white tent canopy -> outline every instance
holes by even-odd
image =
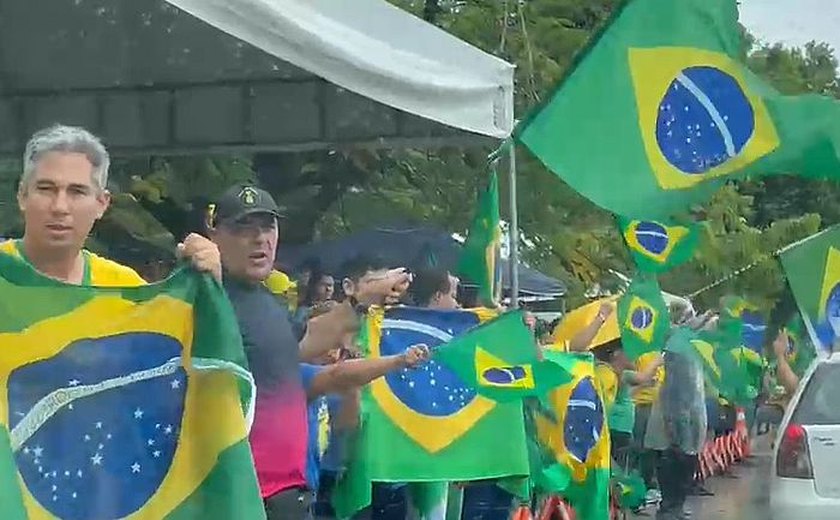
[[[227,33],[344,88],[398,109],[457,128],[497,138],[508,137],[513,127],[513,66],[470,45],[382,0],[166,0],[172,4]]]
[[[101,136],[114,154],[182,154],[223,152],[296,151],[361,147],[424,147],[483,144],[509,136],[512,127],[513,71],[512,66],[381,0],[84,0],[0,0],[0,135],[0,154],[18,156],[32,131],[56,122],[85,126]]]

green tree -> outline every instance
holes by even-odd
[[[283,230],[283,242],[295,243],[352,232],[373,225],[396,221],[420,222],[457,232],[465,232],[470,220],[475,193],[487,180],[489,148],[446,147],[434,150],[377,150],[331,151],[239,157],[198,156],[176,158],[142,157],[115,161],[112,190],[121,194],[108,216],[96,229],[96,247],[104,248],[110,243],[134,240],[162,247],[201,226],[206,203],[231,183],[258,179],[290,213]],[[738,291],[769,302],[784,283],[775,261],[760,261],[779,247],[803,237],[820,226],[840,222],[840,190],[835,183],[806,181],[790,175],[727,186],[709,203],[694,213],[710,223],[696,260],[662,277],[663,289],[687,295],[759,260],[760,265],[699,296],[700,304],[713,303],[720,292]],[[516,64],[515,107],[517,117],[524,117],[553,87],[572,64],[575,56],[609,17],[619,0],[391,0],[394,4],[488,52]],[[582,300],[584,292],[595,284],[617,283],[609,271],[631,272],[632,268],[610,214],[596,207],[557,178],[526,152],[520,149],[518,167],[520,228],[529,241],[522,253],[533,266],[566,281],[571,289],[571,305]],[[774,45],[759,45],[745,30],[743,60],[782,92],[793,94],[809,92],[838,96],[837,62],[830,47],[815,42],[797,50]],[[16,160],[0,164],[0,235],[21,231],[13,191],[20,169]],[[509,221],[507,176],[501,175],[502,218]]]

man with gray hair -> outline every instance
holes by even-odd
[[[73,285],[116,286],[134,286],[146,283],[134,270],[98,256],[82,249],[95,222],[103,216],[110,203],[110,194],[107,189],[108,173],[110,158],[106,148],[98,138],[83,128],[60,125],[55,125],[36,132],[27,143],[23,158],[23,171],[17,194],[17,201],[24,218],[24,237],[20,240],[12,240],[0,243],[0,254],[9,254],[24,261],[46,276]],[[210,273],[221,280],[221,263],[217,246],[205,238],[194,233],[178,246],[178,254],[189,259],[197,270]]]

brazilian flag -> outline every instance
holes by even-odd
[[[789,340],[788,361],[793,371],[801,377],[810,366],[811,362],[816,358],[816,352],[813,343],[810,338],[804,330],[804,324],[802,318],[797,313],[787,325],[785,329],[788,335]]]
[[[818,351],[829,352],[840,335],[840,226],[834,226],[784,251],[780,256],[790,286],[802,316],[810,332],[814,343]]]
[[[710,196],[723,182],[738,177],[792,172],[813,177],[836,175],[840,169],[840,104],[828,97],[810,96],[788,97],[779,94],[739,62],[743,47],[735,0],[626,0],[616,9],[612,21],[581,55],[551,96],[516,128],[515,135],[552,171],[597,205],[620,215],[660,218],[675,214]]]
[[[436,349],[433,358],[444,364],[459,376],[464,383],[481,395],[497,401],[507,401],[545,394],[550,389],[568,382],[572,378],[568,367],[541,358],[540,350],[530,329],[524,324],[524,311],[511,311],[462,334]]]
[[[501,234],[499,204],[499,194],[497,172],[493,169],[487,187],[479,196],[478,204],[457,268],[457,273],[478,286],[478,295],[484,305],[492,305],[496,298],[496,294],[499,289],[501,270],[498,262]]]
[[[26,264],[0,254],[0,341],[4,352],[0,359],[0,503],[10,506],[3,518],[81,520],[101,518],[195,519],[265,518],[247,437],[253,410],[254,382],[247,369],[242,342],[233,311],[220,285],[186,268],[159,284],[127,289],[70,286],[43,277]]]
[[[610,441],[601,386],[596,380],[594,358],[591,353],[570,353],[546,352],[546,358],[560,364],[572,363],[573,380],[551,391],[548,396],[529,408],[530,426],[535,454],[532,458],[532,478],[535,488],[541,492],[561,494],[569,500],[581,520],[605,520],[609,519],[610,451]]]
[[[635,360],[649,352],[662,350],[666,336],[670,328],[670,318],[668,310],[656,278],[652,276],[638,276],[631,283],[627,290],[620,298],[617,310],[623,348],[631,360]]]
[[[746,312],[751,311],[756,309],[746,300],[738,296],[730,295],[726,295],[720,299],[720,310],[717,333],[717,340],[720,344],[729,348],[735,348],[744,345],[744,333],[745,329],[744,318]]]
[[[522,401],[498,402],[483,396],[445,365],[433,359],[421,367],[394,372],[374,381],[362,390],[362,418],[349,467],[333,493],[333,500],[338,518],[347,518],[370,504],[372,482],[403,482],[424,484],[451,481],[467,481],[527,476],[529,470]],[[385,310],[374,308],[367,317],[360,340],[363,351],[369,359],[401,354],[412,345],[425,344],[433,350],[495,316],[488,310],[439,310],[399,307]],[[493,456],[487,456],[488,446],[493,446]],[[492,353],[492,344],[482,343]]]
[[[688,225],[670,225],[660,222],[648,220],[636,220],[618,217],[618,225],[625,243],[630,251],[636,265],[641,271],[655,273],[667,271],[688,261],[692,258],[698,242],[699,226],[693,223]]]

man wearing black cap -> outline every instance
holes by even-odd
[[[248,359],[257,387],[255,418],[250,437],[255,465],[269,520],[306,518],[311,495],[306,478],[307,444],[307,399],[365,384],[390,371],[415,365],[428,357],[427,349],[419,347],[411,349],[401,356],[343,363],[324,368],[300,362],[314,360],[340,344],[343,336],[358,327],[358,310],[369,302],[382,300],[384,295],[393,296],[396,288],[407,287],[407,275],[401,271],[367,281],[347,303],[336,305],[330,312],[309,321],[306,334],[299,344],[293,333],[288,309],[278,301],[262,283],[272,272],[278,240],[278,219],[283,214],[269,193],[254,186],[240,185],[227,190],[208,211],[208,234],[221,253],[224,286],[236,312]]]

